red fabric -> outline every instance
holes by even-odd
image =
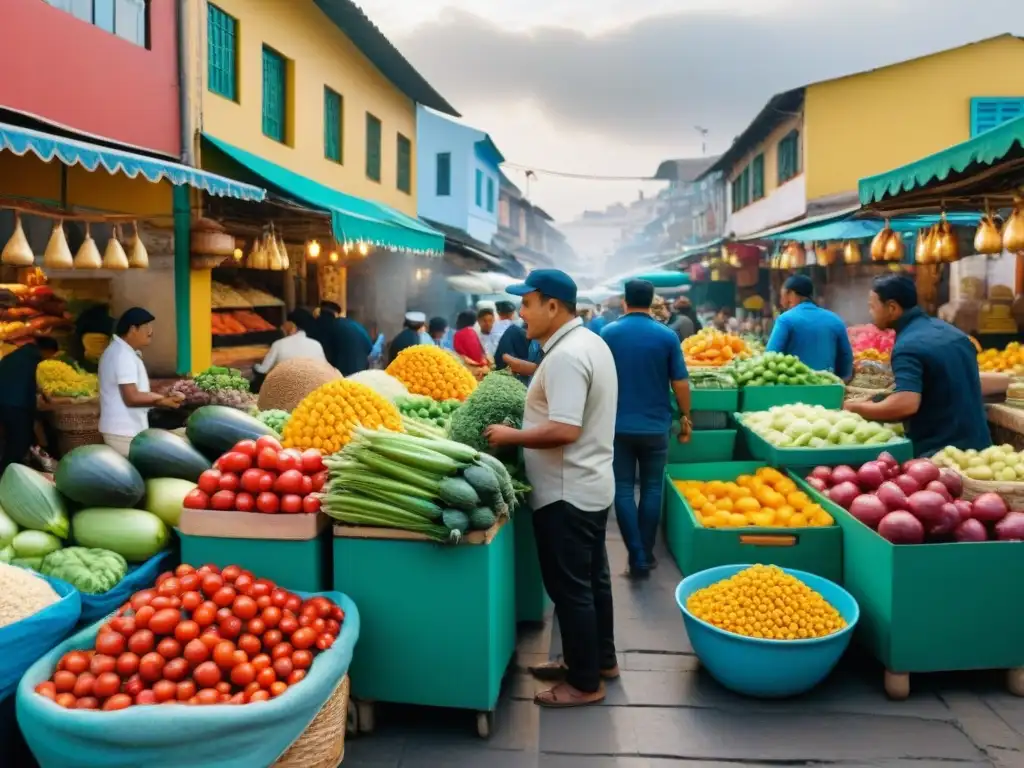
[[[487,365],[487,361],[486,354],[479,336],[473,327],[468,327],[460,330],[455,333],[453,339],[453,346],[456,353],[468,359],[474,364],[480,366]]]

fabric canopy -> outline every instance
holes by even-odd
[[[815,242],[822,241],[856,240],[874,237],[885,225],[885,220],[877,217],[865,218],[858,218],[847,212],[842,212],[832,219],[819,219],[812,223],[795,223],[788,229],[780,228],[767,235],[762,235],[761,239],[781,241]],[[889,221],[890,228],[899,232],[912,232],[934,225],[941,217],[937,215],[905,215],[892,217]],[[949,213],[946,218],[951,224],[966,226],[976,224],[980,217],[979,213]]]
[[[633,275],[628,278],[620,280],[618,284],[623,285],[629,280],[643,280],[651,283],[657,288],[672,288],[690,284],[690,278],[688,274],[676,271],[659,271],[643,274],[639,274]]]
[[[266,191],[262,188],[228,179],[218,175],[173,162],[73,139],[60,137],[23,127],[0,123],[0,150],[8,150],[19,156],[31,153],[46,163],[56,159],[68,166],[78,165],[91,172],[102,166],[111,175],[122,174],[133,179],[141,175],[151,182],[155,183],[166,180],[177,186],[187,185],[204,191],[212,195],[259,202],[265,199]]]
[[[1024,117],[1007,122],[966,141],[916,161],[881,174],[861,179],[858,186],[859,198],[862,205],[870,205],[904,193],[926,190],[930,185],[947,180],[952,175],[990,167],[1010,158],[1024,156]]]
[[[259,177],[286,196],[331,214],[333,234],[338,242],[352,244],[363,242],[382,248],[439,254],[444,252],[444,236],[425,224],[384,204],[345,194],[204,133],[203,138],[228,157]]]

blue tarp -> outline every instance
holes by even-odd
[[[212,195],[259,202],[265,199],[266,191],[258,187],[228,179],[218,175],[166,160],[157,159],[118,149],[109,148],[74,139],[60,137],[23,127],[0,123],[0,150],[8,150],[21,157],[31,152],[46,163],[56,159],[68,166],[78,165],[91,172],[102,166],[110,175],[122,174],[133,179],[141,175],[153,183],[166,180],[177,186],[186,185],[202,190]]]

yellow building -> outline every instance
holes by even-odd
[[[186,38],[194,48],[190,61],[189,118],[195,127],[196,153],[202,166],[265,186],[276,195],[328,215],[334,243],[324,243],[323,254],[345,248],[378,249],[418,252],[443,250],[443,237],[416,219],[416,107],[418,103],[453,116],[459,116],[350,0],[191,0],[186,20]],[[197,271],[192,279],[193,369],[201,368],[209,360],[210,316],[210,272]]]
[[[774,96],[753,121],[707,173],[722,171],[729,183],[726,233],[743,238],[782,224],[856,205],[858,179],[896,167],[969,138],[1024,113],[1024,39],[1007,34],[880,68],[803,86]]]

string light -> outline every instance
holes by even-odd
[[[236,247],[233,252],[233,257],[236,262],[240,262],[243,258],[243,252],[241,248]]]
[[[361,256],[366,256],[369,250],[367,244],[361,241],[358,246],[358,251]]]
[[[321,252],[321,246],[319,242],[314,239],[307,244],[307,252],[309,259],[314,260],[318,258]]]
[[[338,253],[336,251],[332,251],[329,256],[329,260],[333,263],[334,263],[338,262],[340,257]]]

